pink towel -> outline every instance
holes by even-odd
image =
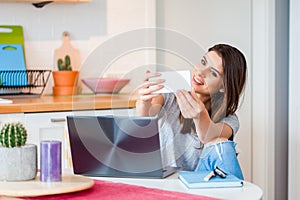
[[[83,191],[71,193],[62,194],[36,197],[24,198],[21,199],[34,200],[40,199],[45,200],[66,200],[70,199],[75,200],[82,200],[86,199],[91,200],[99,200],[97,199],[106,200],[115,200],[119,199],[124,200],[163,200],[167,199],[182,200],[217,200],[214,198],[190,194],[179,192],[175,192],[138,186],[120,183],[116,183],[107,181],[95,180],[94,185],[92,188]]]

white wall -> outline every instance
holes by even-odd
[[[299,174],[300,162],[299,158],[300,154],[300,150],[299,146],[300,140],[300,103],[300,81],[299,77],[300,71],[299,72],[300,60],[300,50],[299,46],[300,42],[300,28],[298,18],[299,20],[300,15],[299,11],[300,7],[300,0],[290,0],[290,50],[290,69],[289,76],[290,80],[289,85],[289,144],[289,173],[288,175],[289,179],[288,183],[289,185],[288,196],[290,200],[300,199],[300,192],[299,188],[300,182],[300,172]]]
[[[223,42],[234,45],[243,51],[246,56],[248,64],[248,81],[244,101],[238,113],[241,123],[241,128],[237,136],[238,148],[241,152],[239,159],[246,179],[258,184],[263,190],[265,199],[287,199],[287,133],[287,120],[288,68],[288,1],[274,0],[230,0],[224,1],[212,0],[208,1],[202,0],[189,0],[185,1],[175,0],[157,1],[158,25],[177,31],[196,41],[201,45],[206,48],[216,43]],[[158,55],[159,61],[172,65],[178,65],[179,59],[171,55],[165,54],[164,56]],[[181,62],[182,66],[187,63]]]
[[[253,181],[261,186],[264,191],[264,197],[267,199],[287,199],[287,175],[288,171],[287,167],[288,145],[288,81],[289,83],[288,74],[288,44],[289,32],[288,28],[289,20],[289,1],[273,0],[253,0],[253,81],[253,105],[252,121],[253,141]]]

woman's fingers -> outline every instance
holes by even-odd
[[[184,101],[188,102],[189,104],[196,105],[197,103],[193,96],[188,92],[185,90],[178,90],[176,93],[181,100]]]
[[[157,72],[152,73],[150,70],[147,70],[146,72],[146,76],[144,80],[145,81],[149,81],[150,78],[159,77],[161,74]]]
[[[150,94],[159,90],[163,88],[164,86],[162,85],[160,85],[166,81],[163,79],[157,79],[149,80],[150,78],[159,77],[160,75],[160,73],[152,73],[149,71],[147,71],[146,74],[146,78],[143,84],[140,85],[139,90],[139,95],[145,95]]]
[[[162,79],[157,79],[149,80],[152,78],[161,76],[159,75],[161,74],[156,72],[154,73],[153,73],[148,70],[146,72],[146,78],[144,79],[144,83],[140,85],[138,89],[139,99],[144,101],[148,101],[157,96],[159,94],[155,94],[155,92],[163,88],[164,86],[161,84],[166,81]]]
[[[161,85],[156,85],[157,84],[153,85],[148,85],[140,88],[138,92],[140,96],[141,95],[144,95],[151,94],[163,88],[165,86]]]
[[[153,93],[163,88],[165,86],[161,85],[159,85],[165,81],[163,80],[159,81],[152,81],[154,82],[148,81],[144,82],[139,88],[138,90],[138,94],[141,95],[145,95]]]
[[[150,94],[148,95],[144,95],[140,96],[140,100],[145,101],[151,100],[153,98],[159,95],[160,94]]]
[[[180,108],[182,115],[186,118],[193,118],[197,116],[198,114],[198,104],[197,102],[192,95],[188,92],[184,90],[179,90],[175,93],[177,100],[178,104]]]
[[[155,79],[157,80],[146,81],[140,86],[143,87],[143,88],[153,86],[158,85],[165,82],[165,80],[163,79]]]
[[[188,110],[192,107],[191,106],[187,100],[185,96],[181,90],[177,90],[179,91],[176,91],[175,95],[177,99],[177,102],[182,114],[185,118],[189,118],[188,114]]]

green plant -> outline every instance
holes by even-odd
[[[27,131],[23,124],[19,122],[13,123],[15,122],[10,122],[5,124],[4,124],[0,132],[0,143],[5,147],[17,147],[25,145],[27,138]]]
[[[72,71],[71,62],[70,56],[68,55],[66,55],[64,59],[64,61],[60,58],[59,60],[58,58],[57,64],[59,71]]]

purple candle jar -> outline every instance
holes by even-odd
[[[40,181],[45,182],[50,182],[61,181],[61,175],[62,177],[61,168],[61,142],[59,141],[41,141],[40,144]]]

